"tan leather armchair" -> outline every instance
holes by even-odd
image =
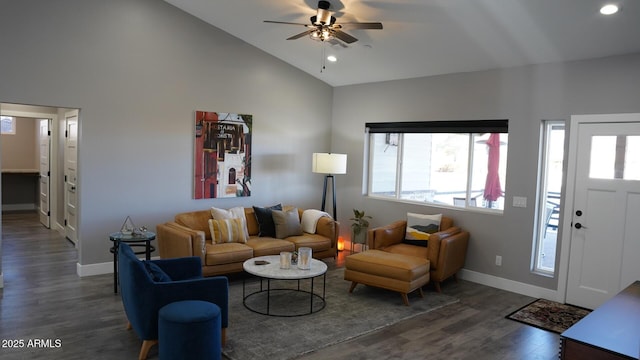
[[[427,247],[406,244],[402,242],[405,237],[405,232],[407,224],[407,220],[400,220],[385,226],[368,230],[368,245],[370,249],[376,249],[392,253],[416,256],[427,258],[430,262],[430,279],[438,292],[441,292],[440,283],[450,277],[454,277],[457,282],[456,273],[464,266],[469,237],[469,233],[453,225],[453,219],[443,216],[440,225],[440,231],[430,235]]]

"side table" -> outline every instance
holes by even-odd
[[[122,242],[129,244],[133,248],[139,248],[144,247],[144,251],[133,252],[136,254],[145,254],[146,260],[150,260],[151,252],[155,251],[155,247],[151,245],[151,241],[155,240],[156,234],[150,231],[146,231],[142,233],[130,234],[124,234],[120,232],[111,233],[108,238],[113,242],[113,246],[110,248],[110,252],[114,254],[114,293],[118,293],[118,253],[119,243]]]

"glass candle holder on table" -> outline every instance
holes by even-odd
[[[291,265],[291,261],[292,253],[290,252],[281,252],[280,255],[280,268],[283,269],[289,269]]]
[[[298,249],[298,265],[297,265],[299,269],[311,269],[312,249],[308,247],[302,247]]]

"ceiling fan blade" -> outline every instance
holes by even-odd
[[[383,27],[382,23],[378,22],[367,22],[365,23],[359,22],[357,23],[340,23],[339,25],[342,27],[349,29],[383,29]]]
[[[333,38],[327,41],[330,45],[335,46],[339,46],[343,48],[348,48],[347,44],[335,38]]]
[[[292,36],[286,39],[287,40],[293,40],[298,39],[305,36],[310,34],[315,31],[316,31],[315,29],[311,29],[306,31]]]
[[[340,30],[332,30],[332,32],[333,36],[344,42],[348,44],[358,41],[358,39]]]
[[[291,22],[273,21],[268,20],[264,20],[263,22],[268,23],[280,24],[297,25],[303,26],[307,26],[310,24],[297,23]]]

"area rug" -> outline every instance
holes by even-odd
[[[506,316],[506,318],[520,322],[529,325],[560,334],[576,323],[591,312],[591,310],[543,299],[539,299],[527,305]]]
[[[421,299],[417,293],[409,294],[410,306],[404,306],[401,297],[398,293],[362,285],[358,285],[352,294],[348,293],[350,282],[343,280],[344,268],[328,270],[326,278],[326,307],[310,315],[295,317],[276,317],[257,314],[246,309],[242,302],[242,280],[231,281],[229,301],[229,326],[227,330],[227,343],[222,352],[228,359],[237,360],[263,359],[276,360],[293,359],[302,355],[367,334],[398,322],[442,307],[457,302],[457,298],[429,290],[424,291],[425,297]],[[283,303],[293,311],[297,311],[294,307],[301,303],[308,307],[310,303],[308,297],[300,299],[290,292],[284,292],[271,298],[271,304]],[[315,282],[316,292],[322,291],[322,278],[317,278]],[[254,278],[246,278],[252,280],[251,286],[258,286]],[[278,299],[278,295],[286,297]]]

